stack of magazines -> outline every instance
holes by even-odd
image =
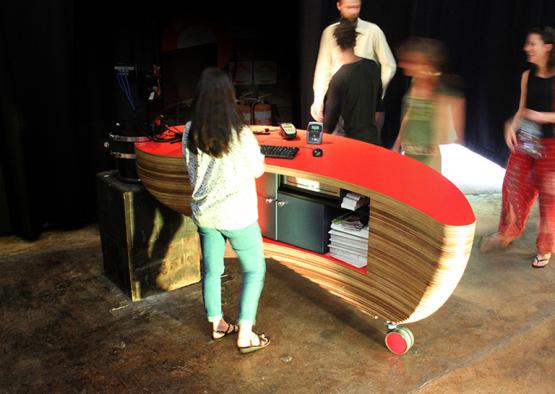
[[[344,196],[342,200],[341,207],[342,208],[348,209],[353,211],[361,207],[369,204],[369,198],[352,192],[347,192],[345,196]]]
[[[329,245],[330,255],[336,258],[354,266],[360,268],[367,265],[368,242],[368,218],[361,215],[353,214],[348,213],[332,220],[331,229],[329,232],[330,236],[330,241]]]

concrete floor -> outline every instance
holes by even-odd
[[[538,214],[534,213],[525,235],[506,251],[482,256],[476,243],[463,279],[449,301],[435,315],[409,326],[416,338],[414,347],[404,356],[392,355],[383,345],[385,328],[383,323],[369,318],[276,263],[270,261],[256,329],[272,337],[272,344],[266,349],[250,355],[239,355],[232,338],[211,342],[201,303],[201,290],[198,284],[133,303],[102,275],[102,258],[98,233],[94,225],[75,232],[46,232],[38,242],[26,243],[13,237],[0,237],[0,392],[176,392],[199,393],[374,393],[397,392],[440,393],[456,392],[517,393],[555,393],[555,299],[554,295],[555,263],[542,270],[530,269]],[[478,218],[477,237],[496,228],[500,202],[500,195],[478,195],[469,197]],[[235,260],[230,260],[223,288],[226,314],[235,318],[240,276]]]

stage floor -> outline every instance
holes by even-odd
[[[323,393],[424,392],[523,392],[546,393],[555,388],[555,375],[551,372],[555,361],[555,303],[552,293],[555,280],[555,262],[543,270],[533,270],[529,264],[533,256],[537,211],[533,212],[526,234],[505,251],[487,255],[480,254],[476,241],[466,272],[454,294],[435,315],[409,326],[415,335],[415,346],[402,357],[389,353],[383,344],[384,324],[367,317],[278,264],[269,262],[266,284],[261,301],[256,329],[272,337],[269,348],[250,355],[238,355],[231,337],[213,343],[209,338],[209,327],[204,318],[201,289],[198,284],[133,303],[102,275],[102,259],[98,232],[95,224],[74,232],[45,232],[37,242],[27,243],[12,237],[0,237],[0,299],[2,315],[0,322],[1,363],[0,381],[7,392],[146,392]],[[477,237],[496,228],[500,204],[500,194],[468,195],[477,217]],[[224,309],[227,315],[236,318],[240,281],[238,264],[230,259],[223,285]]]

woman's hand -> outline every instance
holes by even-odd
[[[537,111],[528,109],[525,109],[524,114],[525,118],[529,119],[529,120],[539,124],[543,124],[548,123],[548,119],[546,119],[546,114],[542,112]]]
[[[311,115],[314,120],[318,122],[323,122],[324,118],[322,105],[318,105],[317,103],[313,103],[310,109]]]
[[[512,121],[507,121],[505,124],[505,141],[511,152],[515,153],[515,148],[518,142],[515,129]]]

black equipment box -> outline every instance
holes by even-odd
[[[105,275],[134,301],[165,291],[173,290],[200,281],[200,246],[196,227],[190,218],[180,214],[161,204],[140,184],[125,183],[118,179],[117,170],[97,174],[98,214]]]

